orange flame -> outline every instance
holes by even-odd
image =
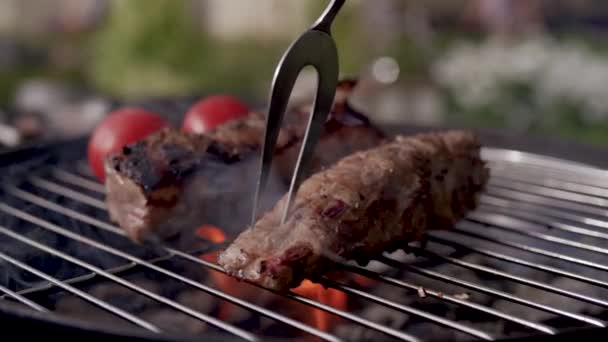
[[[345,293],[330,288],[326,289],[321,285],[305,279],[298,287],[292,290],[297,294],[311,299],[323,304],[328,305],[341,310],[346,310],[347,304],[347,297]],[[215,285],[220,289],[226,293],[235,296],[250,295],[246,293],[237,293],[241,290],[248,291],[239,285],[239,281],[231,277],[219,272],[211,271],[210,275]],[[309,309],[313,312],[307,310],[302,315],[303,319],[308,320],[307,323],[323,331],[328,331],[333,323],[331,314],[319,309]],[[215,243],[221,243],[226,240],[226,236],[222,230],[217,227],[209,225],[203,225],[196,230],[196,234],[200,237]],[[219,318],[225,320],[229,318],[232,310],[231,305],[221,305],[219,309]],[[216,263],[220,251],[213,252],[204,254],[199,257],[209,262]]]
[[[196,234],[200,237],[204,239],[208,240],[216,244],[222,243],[226,240],[226,236],[222,230],[214,226],[210,225],[204,225],[196,229]]]
[[[367,288],[373,287],[376,283],[376,281],[370,278],[357,274],[353,274],[351,277],[353,281],[357,284],[362,287]]]
[[[314,283],[309,280],[304,280],[299,286],[292,291],[300,295],[317,301],[320,303],[331,306],[337,309],[345,310],[347,305],[347,298],[345,293],[329,288],[324,288],[321,284]],[[332,315],[322,310],[316,309],[312,309],[312,324],[318,329],[324,331],[328,331],[332,322]]]
[[[237,280],[220,272],[215,271],[211,271],[210,275],[215,285],[224,292],[231,295],[236,295],[237,289]],[[209,225],[204,225],[196,229],[196,233],[199,237],[217,244],[222,243],[226,240],[226,236],[222,230],[217,227]],[[219,312],[218,317],[223,320],[228,319],[232,309],[231,305],[222,305],[227,303],[222,303],[219,308]],[[220,250],[200,255],[200,258],[211,263],[217,263],[218,256],[221,251]]]

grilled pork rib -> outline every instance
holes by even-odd
[[[231,121],[204,136],[183,133],[173,129],[165,129],[126,147],[119,153],[109,156],[105,162],[107,204],[111,219],[122,227],[134,241],[141,242],[145,240],[164,239],[175,235],[185,229],[192,229],[203,224],[213,224],[229,229],[242,227],[250,216],[251,204],[257,172],[259,153],[265,127],[265,117],[258,113],[252,113],[246,117]],[[340,103],[335,103],[335,108],[326,124],[318,145],[311,172],[315,171],[352,152],[375,146],[383,139],[383,135],[363,116],[345,107]],[[275,173],[266,196],[269,207],[284,193],[293,169],[307,121],[307,114],[297,110],[281,131],[275,151]]]
[[[420,237],[428,229],[447,228],[463,217],[466,212],[476,207],[478,195],[484,188],[490,173],[480,158],[480,147],[474,135],[465,131],[448,131],[439,133],[427,133],[407,137],[399,136],[392,142],[345,157],[331,167],[314,175],[303,182],[295,198],[290,216],[284,224],[279,224],[285,197],[281,200],[254,225],[243,232],[219,257],[219,264],[231,274],[280,292],[296,286],[304,279],[319,275],[331,265],[331,260],[348,259],[364,264],[382,252],[395,250]]]

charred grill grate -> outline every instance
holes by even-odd
[[[608,239],[608,172],[563,160],[507,150],[483,149],[484,158],[490,161],[493,176],[479,208],[453,230],[431,232],[425,247],[410,246],[416,257],[398,254],[383,256],[366,268],[353,265],[340,265],[341,274],[356,275],[367,280],[367,285],[335,277],[321,279],[324,285],[342,293],[356,305],[348,310],[292,292],[282,296],[268,294],[286,303],[299,303],[298,310],[317,309],[339,320],[335,325],[354,331],[359,329],[406,341],[441,339],[447,335],[434,335],[438,331],[452,332],[465,339],[493,340],[513,336],[536,334],[556,334],[567,328],[605,327],[608,310],[608,248],[603,247]],[[202,241],[188,251],[169,246],[148,248],[132,244],[121,230],[108,221],[103,198],[104,188],[91,177],[83,161],[73,162],[75,153],[65,155],[49,149],[10,168],[10,175],[3,178],[0,208],[0,267],[8,272],[0,281],[0,298],[23,305],[43,313],[61,312],[60,298],[75,298],[94,307],[127,324],[156,333],[165,332],[165,328],[143,313],[137,303],[149,303],[204,324],[204,331],[216,330],[248,340],[256,340],[269,331],[277,335],[298,333],[333,341],[350,338],[348,334],[315,323],[244,294],[258,291],[260,297],[269,292],[240,282],[247,290],[231,290],[199,274],[223,272],[216,264],[198,256],[223,246]],[[286,328],[277,334],[276,330],[263,330],[258,320],[233,321],[218,314],[217,309],[200,307],[205,300],[222,302]],[[94,288],[102,282],[116,285],[134,295],[127,300],[112,300]],[[366,304],[409,318],[402,324],[365,314]],[[182,300],[162,287],[174,283],[205,296],[193,301]],[[500,323],[501,329],[485,329],[485,322]],[[421,328],[432,326],[430,336]],[[146,283],[136,277],[146,274]]]

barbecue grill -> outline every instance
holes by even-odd
[[[547,151],[552,145],[481,132],[483,156],[490,164],[492,176],[479,208],[453,230],[431,232],[424,243],[410,246],[408,252],[385,255],[365,268],[354,265],[338,265],[336,274],[320,278],[322,296],[301,292],[278,295],[246,283],[228,282],[215,262],[200,255],[209,255],[226,245],[206,236],[198,236],[196,244],[185,249],[170,242],[162,246],[141,246],[131,243],[120,229],[108,221],[103,198],[105,189],[90,175],[84,160],[87,139],[24,148],[1,155],[0,234],[0,319],[6,336],[11,331],[21,337],[79,336],[92,339],[167,340],[194,340],[203,336],[208,340],[244,340],[301,338],[314,340],[387,339],[414,341],[451,339],[458,340],[492,340],[559,336],[606,336],[608,300],[608,172],[580,160],[598,158],[602,151],[573,146],[553,151],[553,156],[522,151]],[[326,297],[339,295],[347,303],[338,305]],[[196,332],[171,326],[185,321]],[[393,132],[408,132],[419,128],[392,127]]]

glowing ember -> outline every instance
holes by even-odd
[[[292,291],[300,295],[317,301],[320,303],[331,306],[337,309],[346,310],[347,302],[347,297],[345,293],[330,288],[328,289],[324,288],[322,285],[314,283],[308,280],[304,280],[299,286]],[[327,312],[317,309],[312,309],[311,323],[318,329],[323,331],[327,331],[331,325],[333,316]]]
[[[347,302],[347,297],[345,293],[332,289],[326,289],[321,285],[305,279],[293,292],[321,303],[342,310],[346,310]],[[245,286],[237,280],[220,272],[211,271],[210,276],[216,286],[224,292],[231,295],[240,297],[255,296],[255,293],[250,293],[250,290],[259,291],[256,287]],[[328,331],[332,324],[332,319],[334,318],[331,314],[319,309],[307,309],[303,315],[303,319],[308,320],[308,324],[315,326],[318,330]],[[217,244],[225,242],[226,236],[222,230],[217,227],[209,225],[203,225],[196,230],[196,234],[201,238]],[[221,303],[219,310],[219,318],[223,320],[227,320],[232,312],[233,307],[227,303]],[[199,258],[212,263],[217,263],[217,258],[221,250],[203,254]],[[371,281],[369,278],[361,277],[363,281]]]
[[[220,272],[215,271],[211,271],[210,275],[215,285],[224,292],[231,295],[236,295],[238,284],[237,280]],[[226,236],[222,230],[214,226],[208,225],[203,225],[196,230],[196,234],[201,238],[212,242],[216,244],[222,243],[226,240]],[[211,263],[217,263],[218,256],[221,252],[221,250],[217,250],[212,252],[200,255],[200,258]],[[231,312],[232,307],[226,303],[221,304],[219,310],[219,318],[224,320],[228,318]]]
[[[353,274],[351,277],[354,282],[360,286],[367,288],[373,287],[377,282],[376,280],[357,274]]]
[[[216,244],[223,243],[226,239],[226,237],[222,230],[214,226],[210,225],[203,225],[196,230],[196,234],[203,239],[207,240]]]

